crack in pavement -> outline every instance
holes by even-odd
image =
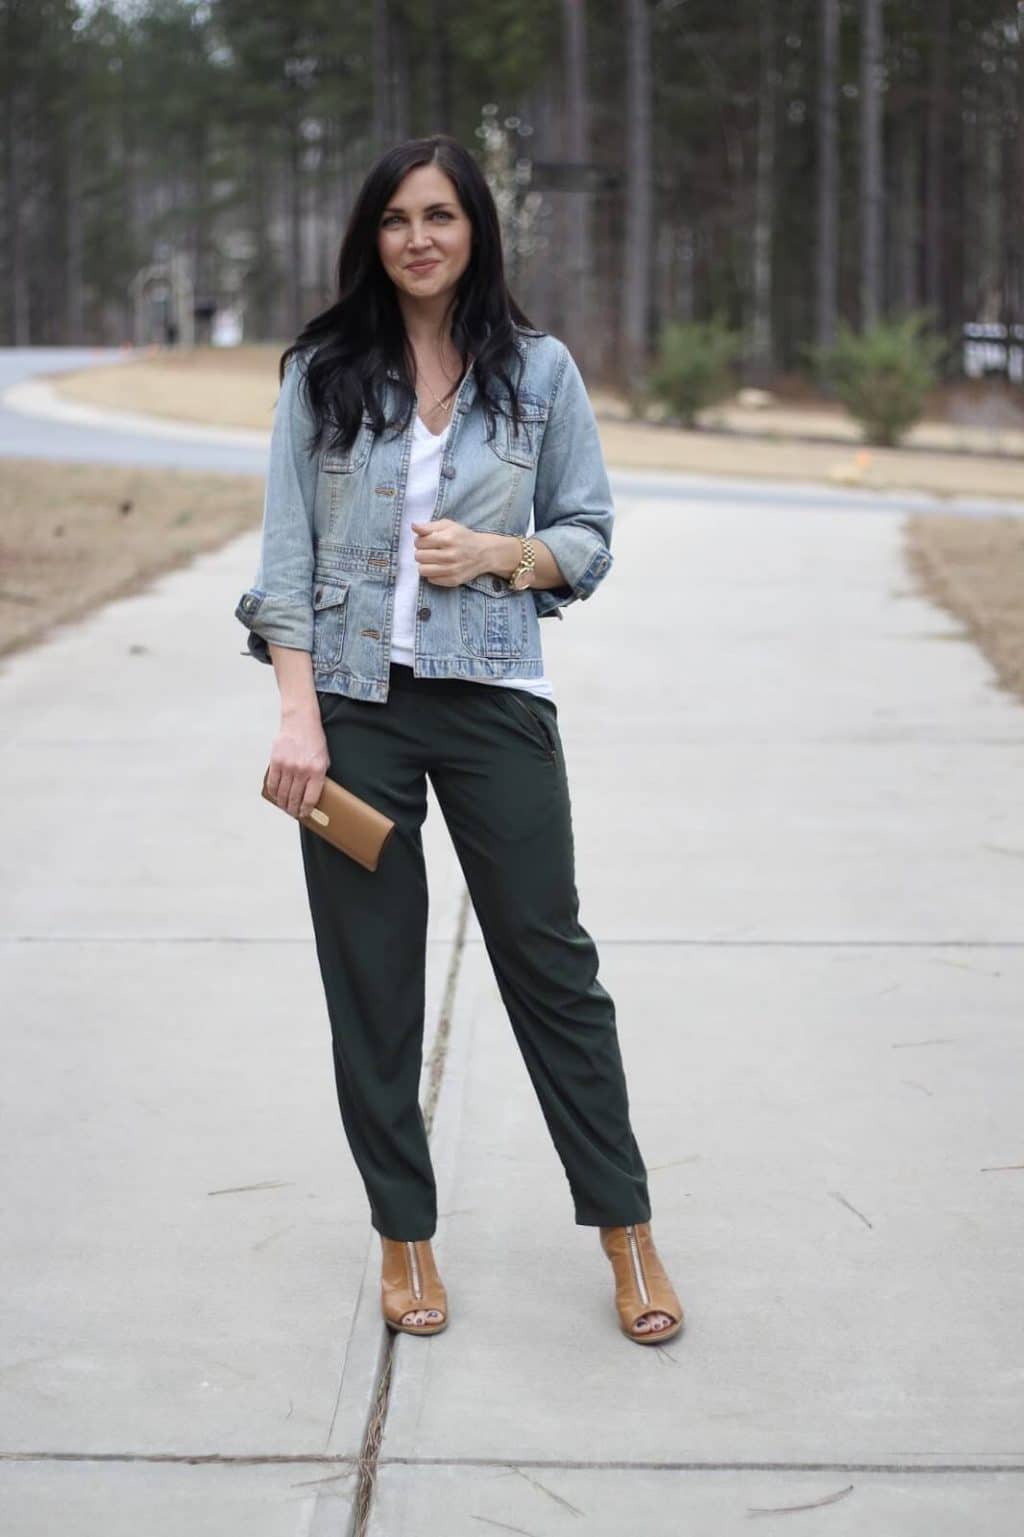
[[[377,1456],[374,1467],[461,1468],[506,1469],[515,1473],[527,1468],[539,1470],[694,1472],[850,1472],[925,1476],[933,1474],[1024,1474],[1024,1461],[995,1462],[815,1461],[624,1460],[592,1461],[581,1459],[552,1459],[464,1457],[423,1457]],[[357,1467],[361,1459],[349,1455],[316,1453],[262,1454],[0,1451],[0,1463],[51,1461],[93,1463],[148,1463],[234,1467],[272,1465],[318,1465],[336,1467]],[[999,1459],[1005,1453],[974,1454]]]
[[[352,1509],[352,1520],[349,1530],[350,1537],[365,1537],[368,1529],[382,1442],[388,1414],[395,1349],[399,1335],[384,1325],[381,1356],[371,1400],[371,1404],[358,1461],[359,1477]],[[463,886],[454,940],[438,1022],[426,1067],[427,1086],[422,1111],[428,1140],[432,1132],[446,1064],[454,1005],[471,907],[468,888]]]

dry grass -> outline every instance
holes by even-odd
[[[1022,460],[998,454],[863,449],[853,442],[805,441],[799,434],[754,436],[768,422],[753,413],[744,432],[689,431],[629,420],[622,400],[596,388],[592,393],[607,464],[616,468],[789,480],[812,480],[871,490],[921,490],[940,496],[1021,497],[1024,480]],[[159,350],[128,363],[67,375],[53,381],[59,393],[77,401],[214,426],[269,429],[277,393],[277,367],[284,343],[231,349]]]
[[[907,520],[906,536],[909,565],[924,590],[960,620],[994,667],[1002,685],[1024,700],[1024,519],[1002,516],[971,518],[948,515],[916,515]]]
[[[753,479],[818,482],[871,491],[923,491],[939,497],[971,497],[1019,499],[1024,495],[1024,465],[1019,459],[973,454],[925,454],[920,452],[855,448],[844,449],[834,444],[761,439],[735,434],[684,430],[601,420],[602,445],[608,464],[617,469],[640,469]]]
[[[277,366],[284,345],[246,346],[235,349],[202,348],[186,351],[154,350],[128,362],[48,378],[60,395],[74,402],[220,427],[269,428],[278,391]]]
[[[44,637],[54,625],[80,617],[108,600],[135,592],[165,570],[185,564],[197,553],[218,547],[235,534],[261,524],[263,482],[259,477],[221,476],[171,470],[49,463],[5,458],[0,464],[0,654],[14,651]]]

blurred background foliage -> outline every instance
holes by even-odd
[[[289,338],[330,296],[337,245],[355,189],[376,152],[403,137],[445,130],[476,149],[501,196],[510,276],[519,301],[535,322],[565,338],[587,370],[628,390],[639,385],[668,327],[713,323],[737,334],[741,378],[757,384],[805,363],[809,347],[827,351],[839,337],[926,310],[936,333],[950,339],[966,321],[1024,322],[1024,6],[1017,0],[607,0],[135,0],[2,0],[3,147],[0,340],[7,345],[162,341],[139,298],[151,269],[175,262],[192,289],[198,341],[218,313],[233,313],[247,341]]]

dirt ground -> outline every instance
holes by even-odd
[[[217,426],[269,429],[278,392],[277,367],[283,347],[274,345],[233,348],[146,349],[127,362],[60,375],[46,375],[46,382],[52,383],[60,396],[74,402]]]
[[[263,483],[259,477],[217,476],[165,469],[147,470],[100,465],[54,464],[30,460],[0,460],[0,656],[41,640],[58,624],[81,617],[111,599],[138,591],[162,572],[186,564],[195,554],[218,547],[234,535],[261,523]]]
[[[921,588],[963,623],[966,630],[992,663],[1002,686],[1024,700],[1024,519],[1004,516],[970,518],[938,514],[910,516],[906,526],[906,551],[910,568]]]

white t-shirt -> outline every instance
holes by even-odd
[[[442,457],[451,423],[437,436],[426,427],[417,412],[415,418],[399,548],[390,657],[391,661],[412,667],[414,662],[414,641],[419,570],[415,557],[415,535],[411,526],[415,522],[429,522],[436,504]],[[520,688],[553,698],[553,686],[546,676],[528,678],[476,678],[477,682]]]

